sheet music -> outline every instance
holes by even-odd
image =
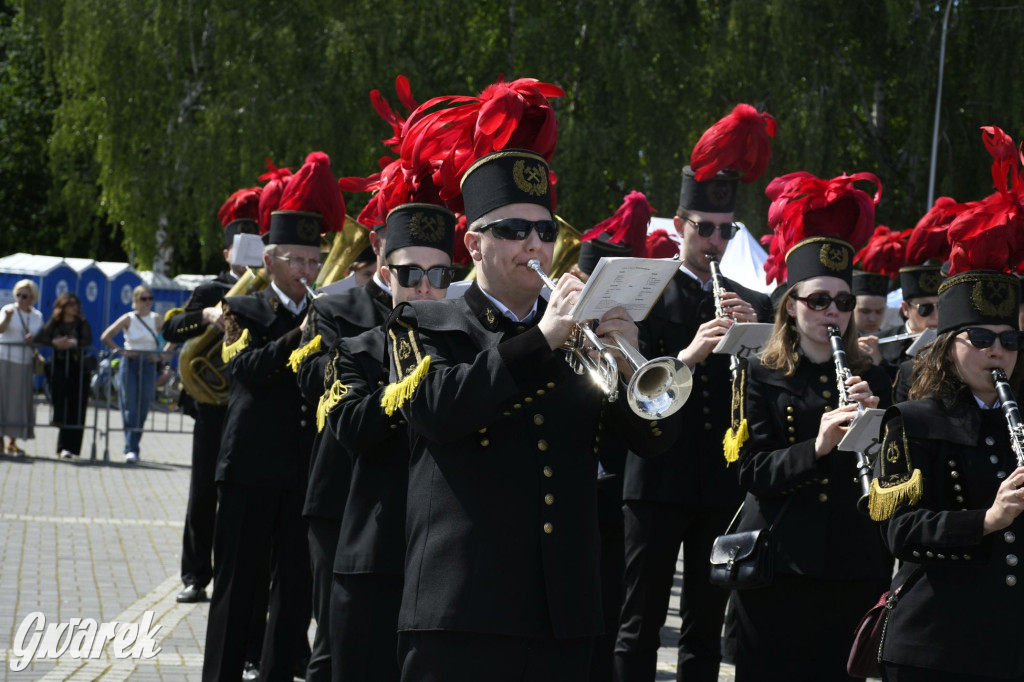
[[[644,320],[651,308],[661,295],[679,267],[679,261],[672,259],[657,259],[622,257],[601,257],[571,313],[573,320],[580,321],[600,318],[609,310],[619,306],[623,307],[634,321]]]
[[[864,409],[862,414],[854,420],[838,446],[839,451],[873,453],[880,447],[880,425],[886,410],[875,408]]]
[[[263,249],[264,245],[262,239],[257,235],[242,233],[234,234],[233,241],[231,264],[249,267],[263,267]]]
[[[906,353],[909,357],[913,357],[927,344],[932,342],[937,336],[936,331],[930,328],[926,328],[922,334],[908,347]]]
[[[774,325],[769,323],[737,323],[732,325],[713,350],[714,353],[733,355],[742,358],[759,357],[764,346],[771,335]]]

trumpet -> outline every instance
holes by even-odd
[[[687,366],[675,357],[664,357],[647,360],[625,339],[618,333],[611,333],[613,345],[609,346],[600,339],[587,324],[577,323],[562,349],[567,352],[566,359],[575,373],[581,375],[588,371],[611,403],[618,399],[618,365],[610,349],[618,350],[627,359],[634,373],[627,387],[626,401],[636,416],[650,420],[662,419],[675,413],[685,404],[692,388],[692,375]],[[554,290],[556,283],[542,270],[538,259],[530,259],[526,265],[534,270],[550,290]],[[591,356],[591,351],[596,352],[596,358]]]
[[[1021,418],[1020,412],[1005,371],[999,368],[991,370],[992,377],[1001,405],[1010,435],[1010,442],[1017,459],[1018,466],[1024,466],[1024,423]]]
[[[306,291],[311,300],[316,297],[316,293],[309,284],[307,279],[303,277],[299,280],[300,282],[306,290]]]
[[[829,325],[828,333],[837,375],[837,390],[840,406],[848,405],[852,402],[846,382],[852,375],[847,363],[841,332],[837,326]],[[864,452],[856,452],[856,470],[861,489],[861,495],[856,505],[861,512],[867,513],[868,504],[873,476],[873,466]],[[857,406],[857,418],[862,415],[864,411],[863,407],[858,401]]]

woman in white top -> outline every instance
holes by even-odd
[[[17,282],[14,287],[15,302],[0,307],[0,431],[8,440],[2,444],[4,453],[22,456],[26,454],[16,443],[17,438],[34,438],[34,406],[32,396],[34,349],[30,344],[34,335],[42,328],[43,320],[41,312],[33,307],[39,296],[38,288],[33,281],[26,279]]]
[[[121,352],[122,358],[118,375],[119,402],[125,433],[124,457],[126,463],[136,463],[139,458],[139,445],[148,411],[155,394],[156,369],[160,358],[160,336],[163,319],[151,311],[153,295],[150,289],[144,285],[139,285],[133,291],[133,310],[120,317],[103,332],[101,340],[104,345]],[[119,332],[123,333],[123,349],[115,344],[114,338]]]

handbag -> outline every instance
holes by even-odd
[[[715,538],[711,551],[709,580],[711,584],[730,590],[741,590],[767,587],[772,583],[774,575],[774,559],[771,536],[771,527],[755,530],[736,533],[732,532],[742,511],[743,504],[741,504],[724,534]],[[792,497],[788,497],[780,510],[776,522],[787,509]]]
[[[881,660],[888,620],[901,594],[913,584],[922,572],[922,567],[918,566],[901,586],[882,594],[876,604],[867,611],[858,624],[854,632],[854,638],[847,664],[847,672],[854,677],[882,677]]]

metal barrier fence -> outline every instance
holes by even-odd
[[[34,384],[31,391],[31,405],[25,419],[11,420],[8,411],[0,412],[0,433],[7,435],[11,428],[58,428],[58,455],[64,445],[79,446],[63,448],[82,455],[82,443],[88,443],[90,460],[110,461],[109,443],[112,430],[123,430],[127,439],[146,433],[192,433],[192,421],[184,414],[181,403],[181,380],[175,368],[176,351],[148,354],[101,351],[89,347],[70,351],[53,350],[53,358],[46,363],[41,392]],[[34,357],[36,348],[34,344],[2,343],[0,350],[0,363],[8,362],[7,357]],[[36,423],[36,406],[41,403],[49,404],[49,424]],[[111,425],[112,414],[119,414],[122,423]],[[22,378],[35,384],[37,375],[32,374]],[[25,371],[15,370],[10,376],[21,376]]]

